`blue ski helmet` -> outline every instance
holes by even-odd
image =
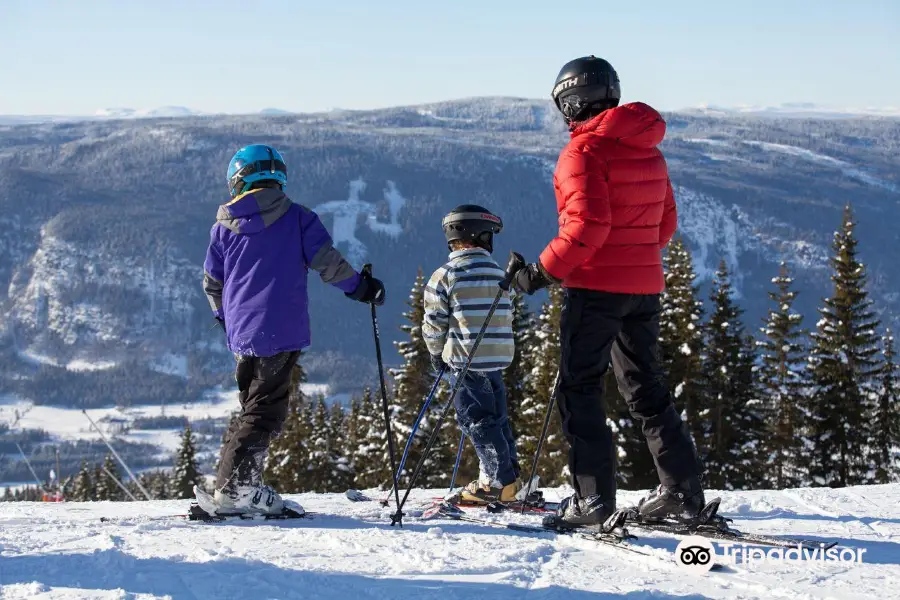
[[[275,181],[283,188],[287,182],[287,169],[283,159],[279,152],[270,146],[261,144],[255,144],[246,146],[237,151],[229,163],[227,174],[227,182],[231,197],[235,197],[247,191],[252,183],[265,180]]]

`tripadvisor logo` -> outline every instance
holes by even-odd
[[[812,563],[817,562],[862,563],[866,549],[842,548],[821,544],[816,547],[800,544],[790,547],[765,548],[732,542],[719,542],[719,553],[708,538],[698,536],[688,536],[679,543],[675,551],[675,562],[686,570],[696,574],[705,574],[716,566],[719,557],[722,563],[751,566],[758,563]]]
[[[700,536],[688,536],[679,543],[675,551],[675,562],[690,572],[697,574],[704,574],[711,570],[715,564],[716,552],[710,540]]]

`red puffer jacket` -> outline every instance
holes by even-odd
[[[657,147],[665,135],[665,122],[657,111],[644,103],[630,103],[606,111],[573,129],[570,141],[560,155],[554,177],[554,184],[559,215],[559,233],[540,255],[540,262],[549,274],[562,281],[565,287],[590,289],[616,293],[655,294],[664,291],[664,282],[661,253],[675,232],[677,221],[676,206],[665,159]]]

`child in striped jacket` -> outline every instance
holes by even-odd
[[[502,220],[480,206],[462,204],[444,218],[443,227],[450,251],[448,262],[434,272],[424,292],[425,314],[422,330],[436,372],[446,365],[453,383],[465,364],[505,274],[503,268],[492,259],[493,234],[502,231]],[[463,432],[472,440],[480,465],[480,477],[463,488],[461,500],[474,503],[507,502],[514,500],[519,488],[519,468],[514,440],[508,417],[503,371],[512,361],[515,350],[512,327],[513,316],[510,295],[504,292],[455,399],[457,420]]]

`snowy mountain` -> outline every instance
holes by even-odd
[[[844,560],[789,561],[770,553],[770,562],[758,558],[770,549],[754,545],[739,548],[751,561],[732,562],[736,549],[715,543],[716,559],[725,568],[702,575],[675,563],[675,550],[684,537],[631,530],[640,537],[631,544],[640,554],[582,539],[548,533],[530,534],[482,524],[405,517],[403,529],[389,526],[391,507],[383,509],[376,503],[351,503],[338,494],[306,494],[292,497],[315,513],[311,519],[278,522],[209,524],[192,523],[171,515],[184,514],[187,501],[123,503],[0,503],[0,596],[8,600],[153,598],[226,600],[252,598],[343,600],[427,599],[462,600],[489,598],[500,600],[689,600],[714,599],[750,600],[827,598],[837,600],[900,598],[900,485],[723,493],[722,511],[740,530],[837,542]],[[502,523],[536,524],[540,515],[473,513],[478,516]],[[435,492],[418,491],[411,496],[410,506],[422,505]],[[639,498],[636,492],[619,493],[618,504],[628,506]],[[568,490],[545,490],[546,498],[555,500]]]
[[[156,108],[146,109],[116,108],[110,108],[100,109],[95,112],[93,116],[97,118],[120,119],[145,118],[182,117],[202,115],[203,113],[186,107],[176,106],[165,106]]]
[[[714,105],[702,105],[683,109],[679,112],[690,114],[701,114],[711,116],[724,116],[735,115],[786,118],[827,118],[831,119],[840,118],[879,117],[900,118],[900,106],[886,107],[838,107],[806,102],[796,102],[769,106],[753,105],[720,106]]]
[[[559,117],[546,101],[500,98],[483,98],[391,109],[304,114],[151,118],[0,126],[0,284],[6,291],[0,303],[0,353],[7,368],[0,374],[0,394],[48,405],[97,407],[143,405],[199,399],[205,389],[229,382],[231,363],[200,289],[201,267],[216,205],[225,200],[224,168],[235,148],[250,142],[269,142],[281,148],[289,163],[291,197],[320,212],[339,246],[358,267],[370,260],[388,287],[388,304],[379,311],[383,337],[397,339],[407,293],[420,267],[428,273],[444,260],[446,251],[439,219],[456,204],[479,202],[502,214],[506,227],[497,240],[498,255],[515,248],[532,260],[557,229],[550,176],[567,134]],[[682,227],[705,283],[723,256],[735,272],[748,326],[755,327],[766,308],[765,293],[781,259],[793,264],[800,293],[799,306],[814,324],[816,306],[829,287],[826,268],[830,241],[845,202],[853,201],[876,306],[890,322],[900,315],[900,267],[894,257],[900,216],[900,121],[893,119],[764,119],[732,114],[723,116],[668,114],[669,133],[664,146],[679,199]],[[331,393],[356,391],[374,376],[368,311],[324,285],[312,285],[313,347],[304,360],[313,382],[332,383]],[[398,361],[387,346],[387,362]]]

